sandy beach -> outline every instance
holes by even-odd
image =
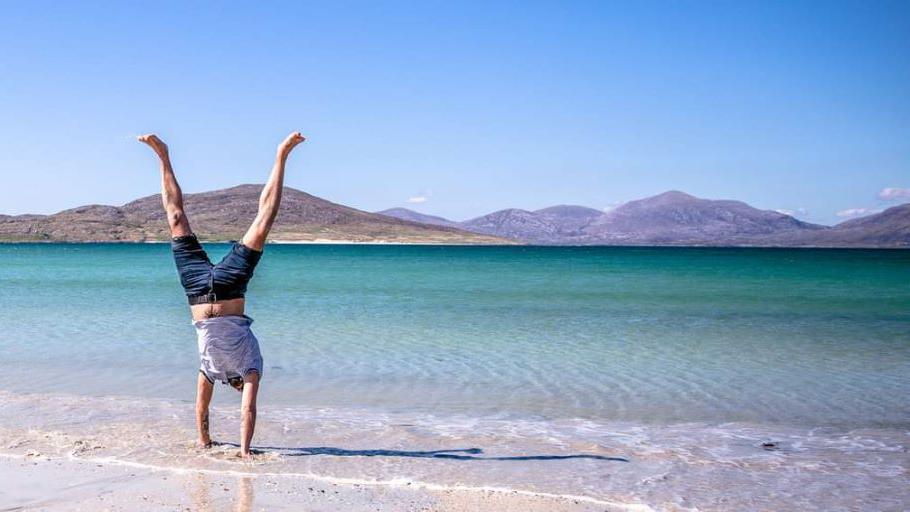
[[[652,510],[636,503],[593,496],[578,485],[565,485],[565,479],[582,477],[586,468],[603,470],[626,460],[589,447],[591,454],[577,455],[578,446],[565,446],[498,426],[499,435],[469,436],[470,427],[457,421],[419,425],[420,419],[308,410],[310,420],[290,419],[284,414],[265,413],[261,420],[261,441],[251,462],[238,459],[236,445],[229,442],[204,450],[193,444],[190,406],[165,401],[110,397],[95,398],[66,395],[16,395],[0,392],[0,440],[0,510],[301,510],[330,510],[447,511],[490,510],[525,511]],[[234,410],[216,407],[213,418],[215,438],[229,440],[233,437]],[[315,439],[329,446],[307,446],[304,441]],[[92,419],[85,422],[76,410]]]
[[[560,496],[514,490],[446,486],[404,481],[348,483],[336,483],[303,475],[265,474],[238,471],[181,470],[173,468],[121,463],[102,459],[56,458],[34,454],[22,456],[0,456],[0,481],[4,481],[0,495],[1,510],[95,510],[118,511],[149,510],[232,510],[238,512],[274,510],[419,511],[470,511],[474,510],[579,512],[586,511],[652,511],[646,506],[621,505],[579,496]]]
[[[517,511],[781,510],[790,506],[802,510],[823,510],[825,503],[875,510],[900,510],[908,497],[905,486],[908,459],[905,433],[894,429],[810,430],[732,424],[719,426],[684,424],[662,427],[577,420],[554,422],[524,421],[300,408],[263,411],[253,461],[238,460],[235,439],[236,411],[222,406],[213,410],[214,439],[226,441],[208,450],[193,445],[192,404],[150,399],[0,393],[0,510],[314,510],[455,511],[488,510]]]

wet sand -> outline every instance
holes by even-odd
[[[427,511],[470,511],[475,510],[563,512],[575,511],[652,510],[644,506],[615,506],[594,500],[565,498],[510,490],[432,488],[422,484],[378,485],[329,483],[297,475],[266,475],[242,472],[217,472],[168,468],[148,468],[31,454],[23,456],[0,456],[0,510],[108,510],[112,511],[153,510],[222,511],[246,512],[264,510]]]
[[[126,397],[94,397],[58,394],[17,394],[0,391],[0,511],[11,510],[448,510],[597,511],[840,510],[903,511],[910,502],[908,432],[902,428],[812,429],[750,424],[699,424],[649,425],[574,419],[549,420],[494,417],[438,416],[400,412],[292,407],[265,407],[258,419],[253,461],[238,460],[236,440],[239,417],[236,407],[212,407],[213,437],[222,443],[208,450],[194,446],[193,403]]]

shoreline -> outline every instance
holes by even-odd
[[[358,511],[460,511],[549,512],[783,509],[826,510],[850,503],[861,503],[871,510],[899,510],[908,495],[907,428],[778,427],[760,424],[673,424],[653,426],[566,418],[545,421],[484,417],[449,416],[319,408],[262,408],[257,426],[253,461],[237,459],[237,406],[219,406],[212,409],[213,437],[220,443],[206,451],[195,446],[191,402],[131,397],[0,392],[0,480],[11,483],[0,490],[0,508],[16,508],[140,510],[241,510],[330,509]]]

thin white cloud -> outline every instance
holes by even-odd
[[[809,212],[804,208],[789,209],[787,208],[780,208],[774,210],[775,212],[794,217],[804,217],[808,216]]]
[[[835,214],[839,217],[846,218],[854,218],[881,212],[881,209],[867,208],[850,208],[843,210],[839,211]]]
[[[878,197],[883,200],[889,201],[903,199],[910,199],[910,188],[890,187],[882,189],[879,193]]]
[[[422,189],[416,194],[407,198],[406,202],[412,204],[419,204],[428,202],[433,193],[428,189]]]

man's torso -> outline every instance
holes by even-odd
[[[198,321],[216,317],[229,316],[243,316],[245,312],[245,299],[243,298],[220,301],[210,304],[206,304],[190,305],[193,321]]]

